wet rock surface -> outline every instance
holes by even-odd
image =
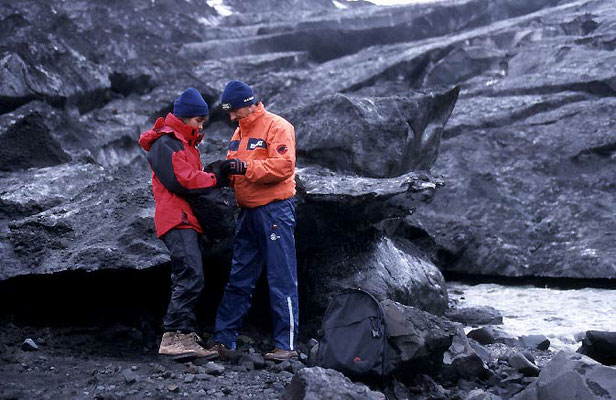
[[[502,324],[503,318],[500,312],[495,308],[488,306],[478,306],[476,307],[472,307],[454,308],[447,310],[445,316],[450,319],[468,325],[495,325]]]
[[[560,352],[548,363],[540,374],[537,380],[522,392],[513,398],[516,400],[551,399],[561,399],[566,400],[580,398],[596,399],[616,397],[616,369],[604,366],[583,355]]]
[[[577,352],[585,355],[605,365],[616,365],[616,332],[594,331],[587,331],[585,336],[582,342],[582,346],[577,351]]]

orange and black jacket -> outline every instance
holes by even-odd
[[[215,175],[203,171],[199,153],[196,147],[203,137],[197,130],[183,123],[180,119],[170,113],[164,118],[159,118],[155,123],[152,129],[141,134],[139,141],[140,145],[148,152],[147,158],[152,170],[152,186],[155,203],[155,224],[158,238],[174,228],[193,229],[202,234],[202,228],[184,196],[196,194],[216,185]]]
[[[232,177],[231,183],[234,188],[237,202],[240,207],[247,208],[255,208],[277,200],[285,200],[295,195],[295,136],[294,127],[287,121],[281,117],[266,111],[262,103],[259,103],[255,111],[246,117],[239,120],[239,125],[230,141],[227,154],[227,159],[240,159],[247,164],[246,175],[236,175]]]

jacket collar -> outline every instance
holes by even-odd
[[[259,102],[257,105],[255,110],[249,115],[244,118],[240,119],[239,122],[240,129],[244,129],[248,128],[254,124],[254,122],[260,118],[265,114],[266,110],[262,102]]]
[[[171,128],[175,136],[180,140],[190,145],[195,146],[200,143],[204,135],[200,134],[198,130],[187,125],[180,119],[170,112],[165,118],[165,126]]]

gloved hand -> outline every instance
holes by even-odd
[[[204,169],[205,172],[212,173],[216,176],[216,187],[220,187],[229,186],[230,182],[228,177],[228,173],[223,172],[222,167],[226,160],[218,160],[207,165]]]
[[[246,173],[246,163],[239,159],[229,159],[221,163],[220,169],[224,174],[243,175]]]

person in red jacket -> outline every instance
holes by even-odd
[[[194,308],[204,286],[204,280],[199,235],[204,232],[185,197],[216,186],[225,185],[225,177],[203,171],[199,153],[197,146],[203,137],[201,131],[209,113],[208,106],[199,92],[193,88],[188,88],[175,100],[173,112],[156,121],[152,129],[141,134],[139,141],[144,150],[148,152],[147,158],[152,170],[152,187],[155,203],[155,213],[154,220],[158,238],[162,239],[170,252],[172,273],[172,292],[166,315],[163,320],[164,332],[159,350],[160,354],[176,356],[191,356],[213,358],[217,356],[217,352],[205,349],[199,344],[201,340],[196,332]]]
[[[230,119],[239,123],[228,146],[227,159],[231,162],[222,166],[221,170],[231,174],[230,178],[240,210],[237,220],[231,272],[216,318],[214,340],[216,344],[210,349],[217,351],[223,357],[236,346],[236,339],[244,317],[250,307],[252,293],[264,265],[266,270],[269,289],[275,349],[265,355],[267,359],[284,360],[298,357],[294,347],[298,329],[298,306],[297,273],[294,232],[295,224],[295,136],[294,127],[283,118],[267,111],[262,103],[257,103],[252,88],[240,81],[231,81],[227,85],[222,96],[222,108],[229,112]]]

